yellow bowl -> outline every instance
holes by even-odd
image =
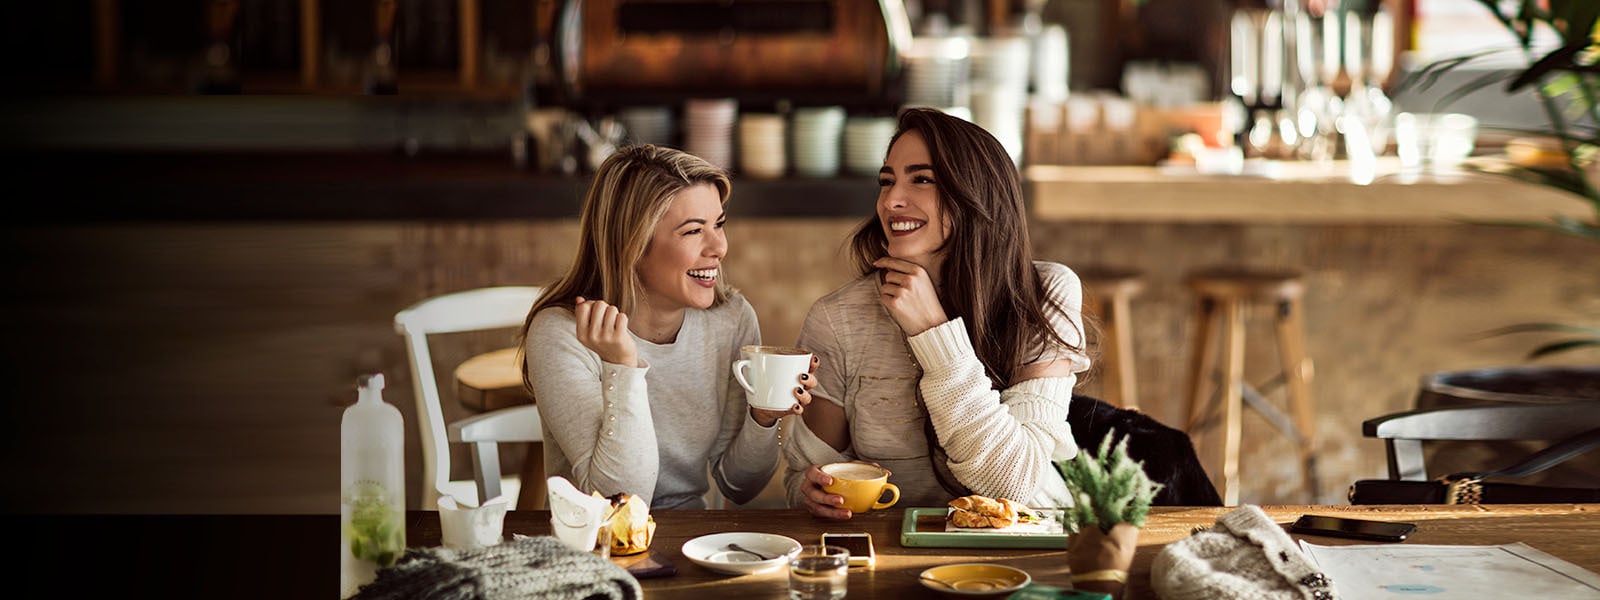
[[[961,598],[1003,597],[1022,588],[1032,582],[1028,572],[1009,566],[987,563],[960,563],[931,568],[923,571],[918,578],[922,586],[950,597]]]

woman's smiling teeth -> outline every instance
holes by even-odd
[[[705,269],[691,270],[687,272],[690,277],[704,281],[714,281],[718,273],[718,268]]]
[[[924,226],[927,223],[923,221],[901,220],[895,220],[890,223],[891,230],[898,232],[906,232],[915,230]]]

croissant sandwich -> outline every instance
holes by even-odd
[[[955,509],[949,512],[948,519],[953,526],[965,528],[1005,528],[1016,524],[1023,515],[1031,516],[1032,512],[1023,505],[1005,498],[996,499],[980,495],[970,495],[950,501],[949,506]]]

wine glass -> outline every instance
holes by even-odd
[[[1394,105],[1382,89],[1382,83],[1387,77],[1391,60],[1392,25],[1386,12],[1380,10],[1367,18],[1353,11],[1345,13],[1345,64],[1351,80],[1351,87],[1345,102],[1345,114],[1361,122],[1365,133],[1362,140],[1367,146],[1360,151],[1381,155],[1386,151],[1389,133],[1389,120]],[[1352,155],[1358,150],[1350,146],[1356,141],[1346,137],[1346,151]]]

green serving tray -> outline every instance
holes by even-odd
[[[950,532],[944,531],[944,520],[948,509],[944,507],[914,507],[905,509],[902,526],[901,545],[907,547],[994,548],[1037,548],[1065,550],[1068,538],[1066,533],[1043,534],[1039,533],[1010,533]],[[1065,523],[1064,511],[1060,509],[1035,509],[1051,513],[1058,522]]]

